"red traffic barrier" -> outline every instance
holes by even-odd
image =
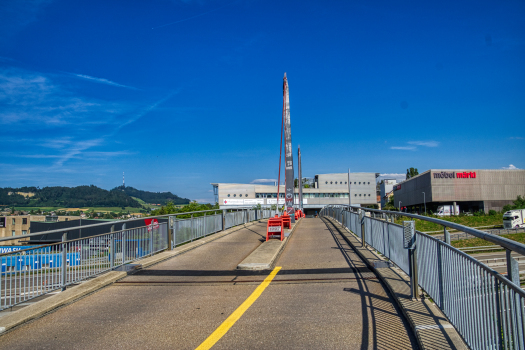
[[[286,212],[285,211],[281,217],[283,221],[283,226],[289,228],[291,228],[291,219],[290,215]]]
[[[266,241],[267,241],[272,238],[277,238],[281,240],[282,242],[284,235],[283,219],[275,215],[274,219],[273,217],[268,219]]]

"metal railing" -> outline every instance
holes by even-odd
[[[446,221],[412,214],[342,206],[327,206],[321,211],[321,215],[332,217],[360,238],[363,245],[369,245],[386,257],[411,277],[412,288],[419,286],[445,314],[469,347],[473,349],[525,349],[525,291],[520,288],[518,262],[509,254],[513,251],[523,255],[525,251],[525,245],[497,236]],[[451,246],[447,227],[457,229],[499,245],[507,250],[507,276],[502,275],[465,253]],[[411,249],[406,249],[406,233],[405,228],[410,227],[408,223],[404,226],[393,223],[392,216],[404,216],[437,223],[444,227],[445,242],[418,231],[413,232],[413,243]]]
[[[62,242],[49,244],[0,254],[0,311],[43,295],[93,277],[121,266],[167,249],[170,250],[177,246],[241,224],[273,216],[275,211],[248,209],[234,209],[232,210],[213,210],[148,217],[148,219],[168,219],[167,222],[153,222],[149,225],[136,228],[125,229],[125,223],[136,220],[119,221],[124,223],[123,230],[77,239],[67,240],[67,231],[79,230],[80,226],[13,237],[0,238],[0,242],[23,239],[30,237],[62,233]],[[82,229],[99,226],[108,226],[108,231],[114,231],[106,222],[81,226]],[[178,219],[177,216],[187,216],[191,217]]]

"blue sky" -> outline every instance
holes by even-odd
[[[210,182],[248,182],[277,178],[282,98],[282,78],[285,71],[289,80],[293,149],[301,145],[304,177],[322,173],[353,171],[389,174],[405,173],[407,167],[417,167],[420,172],[430,169],[478,169],[525,168],[525,3],[521,1],[358,2],[336,1],[83,1],[3,0],[0,4],[0,142],[0,187],[96,185],[108,189],[118,186],[125,171],[127,185],[150,191],[169,191],[198,201],[213,202]]]

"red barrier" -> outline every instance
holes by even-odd
[[[284,237],[284,234],[283,219],[275,215],[274,219],[273,217],[268,219],[266,241],[267,241],[272,238],[278,238],[282,241]]]
[[[291,226],[291,218],[287,212],[284,212],[282,216],[281,217],[283,221],[283,226],[289,228],[290,230]]]

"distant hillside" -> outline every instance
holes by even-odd
[[[186,198],[182,198],[170,192],[152,192],[139,190],[132,187],[124,187],[120,186],[113,189],[112,191],[121,191],[127,194],[128,196],[138,198],[142,200],[147,203],[153,204],[157,204],[166,205],[168,201],[172,202],[176,205],[185,204],[189,204],[190,200]]]
[[[62,207],[66,208],[87,207],[133,207],[140,208],[141,204],[122,191],[108,191],[92,185],[90,186],[80,186],[71,188],[58,186],[54,187],[45,187],[41,189],[34,187],[10,188],[0,188],[0,205],[23,207]]]

